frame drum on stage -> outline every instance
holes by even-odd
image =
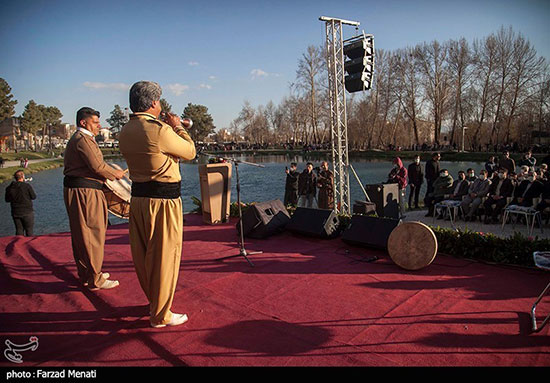
[[[420,222],[403,222],[394,229],[389,236],[387,249],[391,259],[399,266],[408,270],[418,270],[427,266],[432,263],[437,253],[437,239],[433,231],[426,225]]]

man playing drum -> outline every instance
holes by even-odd
[[[179,159],[190,160],[195,158],[196,154],[194,143],[177,115],[168,115],[165,122],[158,120],[162,110],[160,102],[162,91],[158,83],[142,81],[134,84],[130,90],[130,108],[133,113],[119,135],[119,148],[127,163],[132,184],[132,194],[130,206],[129,229],[131,251],[137,275],[141,286],[150,304],[150,325],[155,328],[180,325],[187,321],[187,315],[171,313],[171,309],[178,277],[182,251],[183,229],[183,216],[181,196],[181,176],[179,166]]]
[[[73,254],[76,264],[79,278],[84,285],[93,290],[114,288],[119,285],[118,281],[108,279],[110,274],[101,272],[103,262],[105,237],[108,220],[107,204],[102,190],[105,180],[121,179],[124,175],[123,171],[112,167],[104,162],[102,153],[95,141],[95,137],[101,128],[99,119],[100,113],[89,107],[83,107],[77,112],[76,121],[78,128],[69,141],[64,156],[64,200],[69,219],[71,234]]]

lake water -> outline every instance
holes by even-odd
[[[239,172],[241,188],[241,201],[246,203],[266,201],[277,199],[283,200],[286,175],[285,168],[291,162],[297,162],[299,172],[304,169],[307,161],[312,161],[317,167],[320,162],[319,158],[314,159],[300,156],[243,156],[235,157],[241,160],[260,164],[265,167],[259,167],[246,164],[239,164]],[[34,202],[35,218],[35,235],[69,231],[68,221],[63,200],[63,168],[58,168],[28,175],[33,178],[30,182],[38,197]],[[392,166],[391,162],[381,161],[353,160],[351,163],[363,185],[385,182]],[[198,170],[198,163],[185,163],[180,165],[182,176],[182,198],[185,212],[193,211],[196,207],[191,200],[193,196],[200,199],[200,188]],[[5,190],[10,182],[5,182],[0,185],[3,200],[0,204],[0,236],[7,236],[16,234],[11,216],[9,204],[4,202]],[[476,170],[476,175],[483,167],[483,163],[461,162],[447,162],[441,161],[441,168],[447,168],[455,179],[459,170],[465,170],[470,167]],[[354,176],[350,173],[351,202],[365,199],[360,187]],[[232,189],[231,198],[233,202],[237,200],[235,173],[233,169]],[[110,223],[115,224],[126,221],[110,215]],[[124,160],[114,161],[126,169]],[[421,200],[425,193],[425,182],[420,194]],[[200,163],[207,163],[206,157],[201,157]],[[404,161],[406,168],[411,161]]]

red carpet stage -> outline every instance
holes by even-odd
[[[23,346],[34,336],[38,348],[20,352],[23,363],[15,364],[2,355],[1,366],[364,366],[550,366],[550,326],[538,333],[530,333],[530,311],[532,304],[550,279],[550,274],[540,270],[491,265],[440,255],[427,268],[413,272],[398,268],[385,253],[346,245],[341,239],[321,240],[284,233],[265,240],[246,240],[248,252],[259,250],[262,254],[252,256],[253,268],[241,257],[220,261],[216,259],[238,253],[235,223],[213,226],[202,224],[200,215],[186,215],[184,252],[173,311],[187,313],[191,320],[182,326],[154,329],[149,327],[147,303],[135,275],[129,247],[127,225],[112,226],[108,229],[104,270],[122,284],[114,290],[91,292],[79,286],[72,256],[70,234],[62,233],[29,238],[19,237],[0,237],[1,346],[6,350],[6,341]],[[550,310],[548,300],[536,310],[540,317]],[[379,259],[373,262],[366,261],[376,255]]]

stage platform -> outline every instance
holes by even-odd
[[[23,364],[16,364],[1,356],[0,367],[41,366],[371,366],[550,366],[550,325],[538,333],[530,333],[530,312],[532,304],[550,279],[550,273],[534,269],[485,264],[457,257],[438,255],[432,264],[418,272],[399,269],[384,252],[346,245],[341,239],[324,240],[285,233],[262,240],[246,240],[247,251],[264,251],[251,257],[253,268],[241,257],[221,261],[217,258],[238,254],[236,222],[212,226],[203,224],[200,215],[190,214],[185,217],[183,256],[173,311],[188,314],[189,322],[181,326],[154,329],[149,326],[147,302],[136,278],[129,248],[127,224],[112,226],[108,229],[103,270],[122,284],[114,290],[91,292],[79,285],[72,255],[70,233],[61,233],[28,238],[0,237],[0,341],[4,352],[7,341],[21,345],[36,337],[38,348],[21,352]],[[542,316],[550,310],[550,304],[538,305],[537,313]]]

